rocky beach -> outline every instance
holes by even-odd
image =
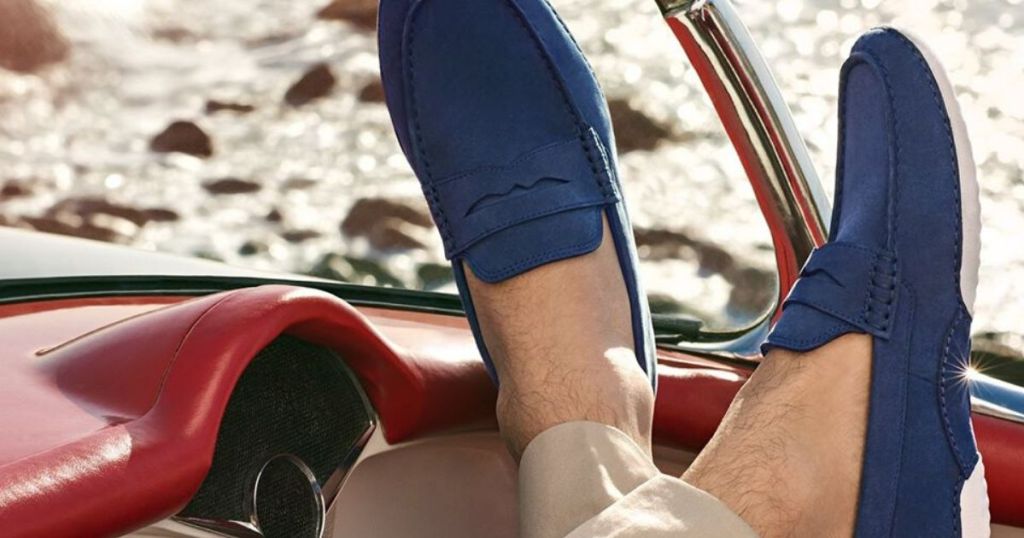
[[[195,0],[111,1],[83,4],[13,0],[0,6],[0,18],[23,21],[0,34],[0,224],[226,261],[245,267],[310,274],[369,284],[451,290],[450,277],[416,181],[394,139],[379,83],[374,30],[375,0],[267,0],[213,3]],[[775,295],[774,259],[768,234],[733,152],[694,73],[651,0],[553,0],[588,55],[606,91],[616,128],[623,176],[649,291],[658,310],[697,316],[713,328],[735,328],[760,316]],[[834,171],[837,76],[843,58],[859,32],[880,24],[897,24],[924,36],[943,57],[957,88],[971,133],[982,186],[983,250],[976,328],[1002,346],[1024,350],[1024,220],[1024,72],[1024,5],[1021,0],[960,1],[784,0],[772,3],[736,0],[735,4],[773,69],[828,191]]]

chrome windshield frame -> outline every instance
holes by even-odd
[[[665,18],[696,70],[746,173],[770,230],[775,249],[779,278],[779,294],[774,313],[776,314],[809,254],[826,240],[831,209],[802,138],[770,70],[746,28],[729,2],[724,0],[656,0]]]

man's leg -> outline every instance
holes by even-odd
[[[625,433],[638,445],[649,453],[654,398],[648,379],[635,360],[628,297],[606,223],[604,241],[597,250],[589,254],[546,265],[497,284],[487,284],[474,277],[467,265],[466,271],[482,333],[501,381],[497,409],[499,425],[513,455],[519,459],[532,438],[553,426],[571,421],[591,421],[611,426]]]
[[[851,334],[803,356],[780,350],[771,352],[737,397],[717,435],[683,478],[687,482],[720,498],[763,536],[850,536],[856,507],[871,365],[870,338]],[[633,356],[627,298],[612,246],[606,243],[593,253],[542,267],[496,285],[469,279],[481,328],[502,382],[499,392],[498,421],[516,459],[537,435],[563,422],[586,421],[609,425],[627,434],[638,445],[649,451],[654,394]]]
[[[738,394],[715,436],[683,476],[685,481],[716,496],[738,514],[762,536],[851,536],[855,520],[867,416],[871,366],[871,340],[869,336],[850,334],[803,355],[779,349],[771,351]]]
[[[604,243],[593,253],[546,265],[499,284],[487,284],[467,275],[483,337],[501,380],[497,412],[500,428],[514,456],[522,461],[519,473],[521,534],[529,538],[561,538],[565,536],[633,536],[654,537],[727,536],[738,538],[752,535],[749,527],[717,499],[672,477],[663,476],[654,465],[650,453],[654,396],[647,376],[638,365],[633,352],[628,298],[606,225]]]

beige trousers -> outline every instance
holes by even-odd
[[[519,474],[521,533],[524,538],[661,537],[722,537],[757,538],[752,529],[715,497],[680,480],[660,473],[643,450],[621,431],[605,425],[591,422],[571,422],[556,426],[542,433],[529,444],[522,457]]]

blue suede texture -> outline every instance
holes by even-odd
[[[587,62],[555,11],[544,0],[382,0],[379,15],[379,49],[386,100],[400,144],[419,179],[444,244],[476,341],[493,378],[497,378],[482,340],[468,288],[463,262],[484,282],[500,282],[544,264],[594,251],[603,240],[601,217],[606,216],[630,298],[635,347],[638,361],[654,383],[654,344],[646,297],[637,277],[637,256],[617,174],[614,141],[605,100]]]
[[[801,351],[816,348],[845,333],[866,333],[873,338],[873,364],[868,425],[856,529],[857,537],[960,536],[959,493],[979,458],[970,427],[968,380],[970,318],[960,293],[962,236],[960,185],[952,130],[935,79],[917,48],[895,29],[877,29],[860,37],[842,70],[840,89],[840,134],[835,207],[829,242],[812,255],[784,306],[784,312],[763,347],[764,353],[775,347]]]

